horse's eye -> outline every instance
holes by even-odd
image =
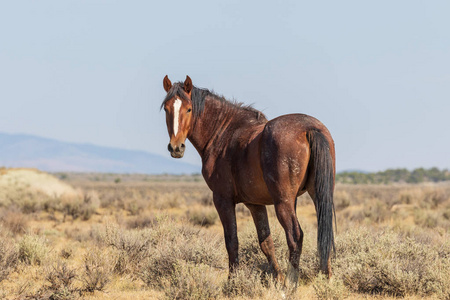
[[[190,113],[192,110],[190,107],[187,111],[187,113]]]

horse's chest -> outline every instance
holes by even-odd
[[[231,171],[231,167],[228,161],[223,159],[209,159],[203,162],[202,174],[209,188],[215,193],[228,196],[235,195],[235,190]]]

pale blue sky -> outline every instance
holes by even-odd
[[[174,81],[183,80],[188,73],[196,86],[212,89],[230,99],[251,103],[271,118],[288,113],[299,112],[318,117],[330,130],[336,142],[338,170],[359,169],[372,171],[398,167],[431,167],[450,168],[450,1],[241,1],[2,1],[0,5],[0,131],[10,133],[26,133],[67,141],[143,150],[168,156],[167,147],[168,139],[163,113],[158,110],[165,94],[161,83],[166,73]],[[199,164],[200,160],[194,148],[188,144],[185,160]]]

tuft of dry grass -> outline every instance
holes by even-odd
[[[41,265],[48,254],[49,250],[47,246],[47,242],[44,237],[32,234],[26,234],[19,240],[18,245],[18,256],[19,260],[29,265]]]

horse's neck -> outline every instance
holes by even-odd
[[[195,124],[188,138],[199,153],[203,160],[214,152],[214,153],[218,153],[222,150],[221,148],[224,144],[223,142],[230,133],[226,130],[233,121],[233,115],[226,112],[230,110],[226,103],[221,103],[220,101],[212,99],[207,99],[205,102],[205,106],[201,116],[197,117]]]

